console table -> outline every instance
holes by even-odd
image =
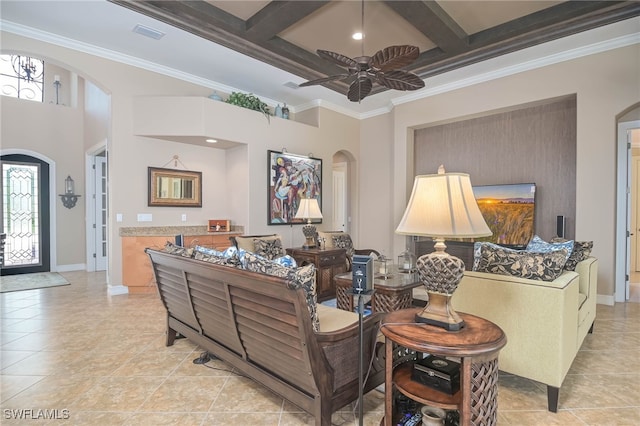
[[[404,273],[396,272],[386,278],[374,277],[374,284],[375,292],[371,297],[371,309],[372,313],[381,312],[389,312],[412,307],[412,289],[423,285],[417,273]],[[339,274],[334,277],[336,296],[336,306],[340,309],[354,311],[354,300],[353,295],[350,291],[352,287],[352,272]]]
[[[438,327],[414,322],[414,317],[422,308],[401,310],[387,314],[382,321],[381,331],[385,337],[385,414],[382,424],[389,426],[395,425],[398,419],[393,410],[393,394],[395,389],[410,398],[422,404],[448,409],[457,409],[460,413],[460,425],[496,425],[497,419],[498,353],[506,343],[506,337],[501,328],[489,321],[470,314],[458,313],[465,322],[465,327],[455,332],[450,332]],[[453,396],[411,380],[413,365],[416,355],[421,353],[426,353],[439,356],[460,358],[460,388]]]
[[[316,284],[317,300],[320,302],[334,298],[336,294],[334,286],[334,276],[345,272],[347,268],[345,249],[339,248],[322,249],[316,248],[309,249],[297,248],[286,248],[287,254],[294,258],[300,267],[310,263],[315,265],[316,269]]]

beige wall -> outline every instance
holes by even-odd
[[[48,103],[41,103],[0,96],[1,120],[1,132],[0,136],[2,153],[22,153],[44,159],[54,160],[56,173],[55,178],[55,200],[51,208],[55,208],[57,214],[51,214],[51,227],[57,229],[57,234],[65,237],[51,240],[56,242],[57,264],[84,264],[85,233],[83,199],[72,209],[65,208],[57,194],[64,193],[65,179],[69,175],[74,179],[76,194],[85,194],[82,138],[83,132],[82,110]]]
[[[200,223],[214,215],[230,212],[246,219],[245,227],[252,233],[281,232],[294,245],[303,240],[298,228],[266,227],[266,150],[286,147],[289,152],[303,154],[310,152],[324,160],[324,183],[330,181],[330,160],[335,152],[346,151],[354,155],[359,189],[352,197],[355,244],[383,249],[389,256],[396,256],[405,248],[405,239],[393,233],[404,211],[412,180],[412,134],[414,128],[472,116],[524,104],[573,94],[577,95],[577,136],[576,239],[595,240],[594,255],[600,258],[599,295],[612,295],[614,286],[615,143],[616,116],[639,100],[640,51],[636,45],[556,64],[399,105],[389,114],[368,119],[361,122],[324,109],[299,115],[310,125],[298,124],[304,131],[292,126],[285,131],[277,130],[278,124],[270,126],[271,132],[265,133],[264,119],[258,114],[258,123],[248,123],[240,113],[226,123],[219,123],[212,117],[207,123],[230,139],[247,144],[221,155],[213,149],[196,147],[134,135],[134,100],[150,96],[207,97],[210,89],[64,48],[2,32],[3,48],[49,58],[93,82],[111,97],[111,118],[109,148],[111,197],[109,276],[112,285],[121,282],[121,255],[117,227],[138,224],[132,219],[137,213],[146,212],[146,166],[162,165],[176,153],[190,169],[210,170],[212,178],[229,186],[246,186],[246,193],[239,192],[221,202],[216,189],[206,193],[206,207],[190,214],[187,224]],[[59,138],[57,150],[50,155],[59,162],[57,179],[59,186],[68,172],[84,174],[84,152],[80,139],[74,148],[61,147]],[[153,211],[155,225],[175,225],[180,212],[165,208]],[[323,208],[331,211],[331,187],[325,184]],[[114,213],[124,213],[125,220],[121,225],[114,221]],[[211,165],[233,169],[217,175]],[[334,226],[325,220],[322,229],[330,229]],[[77,263],[83,256],[75,256],[68,262]],[[78,217],[74,226],[85,218]],[[59,236],[59,247],[65,241]]]
[[[359,143],[359,121],[324,109],[307,115],[307,121],[315,126],[272,118],[270,125],[261,114],[205,99],[212,90],[172,78],[79,52],[7,33],[2,33],[3,49],[25,53],[51,60],[95,84],[110,98],[110,123],[107,129],[109,164],[109,232],[110,238],[108,267],[110,285],[122,284],[121,244],[118,229],[123,226],[204,225],[210,218],[228,218],[252,233],[282,233],[286,245],[300,245],[304,239],[300,226],[267,226],[267,150],[280,150],[285,146],[290,153],[305,155],[311,152],[324,160],[322,177],[330,182],[331,159],[334,153],[343,149],[356,154]],[[163,97],[199,98],[204,104],[196,113],[202,114],[201,130],[209,135],[239,142],[246,145],[227,151],[136,135],[135,126],[141,110],[134,107],[140,98]],[[202,209],[147,208],[147,166],[162,167],[177,154],[186,168],[203,171],[203,205]],[[67,126],[66,130],[77,129],[74,147],[67,145],[69,138],[55,138],[57,148],[46,150],[58,165],[57,182],[61,183],[68,172],[74,173],[79,192],[83,190],[85,150],[81,126]],[[58,265],[81,264],[85,262],[83,246],[74,254],[61,250],[72,242],[84,241],[84,209],[76,207],[71,223],[58,229]],[[162,135],[175,134],[175,129],[161,127],[170,117],[171,109],[156,111],[155,122]],[[332,210],[331,185],[324,185],[323,209]],[[21,140],[15,143],[24,149],[41,150],[39,143]],[[89,139],[99,139],[103,128],[92,122]],[[153,213],[153,222],[138,223],[136,219],[138,213]],[[106,112],[97,106],[90,111],[98,116]],[[181,213],[187,213],[188,222],[180,222]],[[122,214],[124,220],[119,224],[115,220],[116,214]],[[326,220],[323,225],[330,229],[334,225]],[[3,112],[3,123],[11,117]],[[51,140],[51,131],[47,129],[44,133]],[[15,114],[19,117],[19,108],[14,108]],[[25,102],[13,99],[17,105]],[[65,217],[56,205],[60,217]],[[219,114],[221,107],[226,113]]]
[[[613,295],[614,285],[616,155],[616,116],[639,100],[640,94],[639,78],[640,51],[636,45],[577,59],[506,77],[397,106],[395,111],[393,164],[392,168],[394,223],[399,223],[411,188],[406,175],[411,173],[407,164],[411,156],[408,130],[431,124],[459,119],[537,101],[573,94],[577,94],[576,240],[594,240],[594,255],[600,258],[598,295]],[[383,149],[387,142],[385,137],[367,141],[373,149]],[[396,235],[392,243],[396,255],[404,246],[404,240]],[[373,205],[362,205],[363,210],[372,209]]]

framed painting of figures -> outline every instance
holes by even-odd
[[[268,150],[268,225],[303,223],[304,219],[294,219],[302,198],[316,198],[320,207],[322,206],[321,198],[322,180],[322,160],[314,157],[296,155],[285,152],[279,152]],[[313,219],[312,223],[321,223],[323,219]]]

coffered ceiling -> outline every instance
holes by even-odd
[[[364,41],[354,41],[351,34],[362,28],[361,1],[269,1],[259,0],[209,1],[53,0],[0,0],[0,26],[3,32],[36,39],[177,78],[224,93],[239,91],[253,93],[273,106],[286,102],[294,112],[318,105],[360,118],[386,112],[394,105],[454,88],[598,51],[603,46],[637,45],[640,35],[640,1],[572,1],[516,0],[364,1]],[[344,69],[317,56],[316,49],[333,51],[353,58],[363,54],[369,56],[385,46],[412,44],[420,48],[420,57],[404,69],[417,73],[425,82],[425,88],[412,92],[384,89],[375,85],[371,94],[359,103],[347,101],[345,83],[337,81],[322,86],[298,87],[302,82],[338,73],[344,73]],[[154,40],[134,31],[136,27],[146,28],[163,37]],[[56,63],[58,58],[49,56],[43,59]]]
[[[345,69],[316,55],[316,49],[330,50],[349,57],[368,56],[387,46],[407,44],[419,47],[421,53],[418,59],[404,69],[425,78],[528,47],[636,16],[640,13],[640,3],[636,1],[364,1],[155,1],[109,0],[114,3],[159,20],[308,80],[344,73]],[[349,87],[342,81],[331,81],[324,86],[343,94]],[[364,21],[363,41],[352,40],[351,34],[360,30]],[[372,93],[388,90],[380,86],[374,86]]]

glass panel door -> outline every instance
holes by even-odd
[[[12,155],[2,157],[2,166],[1,189],[3,218],[2,223],[2,232],[6,234],[4,261],[2,269],[2,275],[49,271],[49,255],[48,164],[34,158],[32,162],[14,160],[31,158],[33,157]],[[46,196],[42,193],[45,187]],[[42,185],[45,180],[47,185]]]

